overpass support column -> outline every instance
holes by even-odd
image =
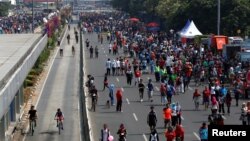
[[[0,132],[1,130],[0,135],[0,141],[5,141],[5,129],[4,116],[3,116],[1,120],[0,118]]]

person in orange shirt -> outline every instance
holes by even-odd
[[[168,128],[165,132],[166,141],[174,141],[176,136],[175,132],[171,126],[169,127]]]
[[[121,89],[118,89],[116,93],[117,104],[116,111],[118,112],[122,112],[122,93]]]
[[[170,126],[171,119],[172,115],[172,111],[169,106],[168,103],[165,108],[163,110],[164,124],[164,128],[167,128],[165,127]]]

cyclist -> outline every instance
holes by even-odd
[[[154,108],[152,105],[150,108],[151,110],[148,115],[147,120],[147,122],[150,127],[151,132],[155,129],[157,121],[157,117],[155,111],[154,112]]]
[[[90,92],[92,100],[92,104],[91,111],[92,109],[95,113],[95,108],[97,101],[98,95],[97,90],[94,85],[92,89]]]
[[[72,46],[72,54],[74,57],[75,53],[75,48],[76,47]]]
[[[36,128],[36,126],[37,112],[37,110],[35,110],[33,105],[32,104],[31,108],[28,113],[29,114],[29,118],[30,122],[34,121],[35,125]]]
[[[56,114],[55,113],[55,118],[57,121],[57,128],[60,121],[62,124],[62,131],[63,129],[63,122],[62,121],[64,120],[64,116],[60,108],[58,108]]]

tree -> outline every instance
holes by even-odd
[[[10,7],[11,3],[9,2],[0,2],[0,17],[7,16],[8,15],[8,11]]]

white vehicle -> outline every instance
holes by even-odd
[[[243,42],[243,38],[239,37],[235,37],[237,36],[233,37],[228,37],[229,44],[241,44]]]

